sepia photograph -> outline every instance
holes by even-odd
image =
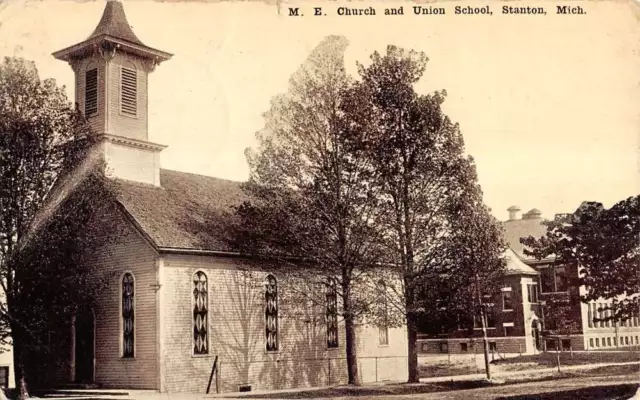
[[[0,400],[52,399],[147,400],[226,398],[297,399],[481,399],[485,400],[640,399],[640,1],[361,0],[343,1],[297,0],[0,0]]]

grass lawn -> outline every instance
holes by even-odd
[[[499,397],[495,400],[573,400],[577,399],[586,400],[630,400],[636,392],[638,388],[638,384],[622,384],[624,385],[603,386],[599,386],[570,390],[536,394],[522,395],[517,395],[505,397]]]
[[[620,365],[622,366],[604,367],[588,370],[557,374],[535,378],[506,378],[503,383],[489,383],[485,381],[454,381],[434,383],[407,384],[401,383],[373,385],[359,387],[341,386],[330,388],[305,390],[280,393],[253,395],[237,395],[236,398],[288,399],[300,399],[346,397],[368,397],[395,395],[405,395],[443,392],[448,391],[510,385],[527,382],[547,381],[560,379],[605,376],[619,376],[632,375],[638,372],[638,365]],[[504,397],[503,400],[526,400],[569,399],[617,399],[617,397]],[[624,395],[635,392],[637,384],[619,385],[616,390]],[[612,387],[603,387],[601,392],[613,391]]]
[[[640,361],[640,352],[636,351],[629,351],[627,352],[576,352],[572,355],[567,352],[560,352],[560,366],[593,364],[602,363],[618,363]],[[534,355],[526,355],[496,360],[492,364],[506,366],[512,364],[526,364],[529,366],[536,364],[541,367],[555,367],[557,362],[557,357],[556,353],[543,353]]]
[[[419,366],[421,377],[434,377],[447,376],[464,375],[482,373],[485,371],[477,367],[475,361],[471,360],[469,361],[462,361],[450,363],[445,362],[421,364]]]

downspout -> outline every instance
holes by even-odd
[[[164,298],[161,289],[163,281],[164,258],[159,255],[156,259],[156,283],[152,286],[156,293],[156,357],[157,363],[156,367],[157,371],[157,381],[156,385],[158,392],[165,392],[165,375],[164,352],[164,315],[163,311],[164,307]]]

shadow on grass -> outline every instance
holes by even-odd
[[[612,367],[602,367],[587,371],[579,371],[536,377],[520,377],[502,382],[490,383],[484,380],[452,381],[413,384],[399,383],[360,387],[344,386],[329,388],[304,390],[280,393],[250,394],[234,396],[230,394],[228,398],[292,399],[328,398],[339,397],[362,397],[369,398],[377,396],[400,395],[413,395],[492,387],[504,387],[523,383],[540,382],[573,378],[579,378],[603,376],[625,376],[634,377],[638,367],[637,365],[623,365]],[[577,390],[535,395],[507,397],[502,397],[501,400],[526,400],[577,399],[626,400],[632,396],[639,385],[633,384],[596,387]],[[597,397],[589,397],[581,393],[587,393]]]
[[[497,398],[496,400],[572,400],[576,399],[587,400],[627,400],[632,398],[638,389],[638,384],[622,384],[624,385],[600,386],[592,387],[556,392],[543,393],[532,395],[521,395],[502,397]]]
[[[277,399],[299,399],[320,398],[343,397],[366,397],[393,395],[405,395],[429,393],[457,390],[472,389],[490,386],[492,385],[484,381],[462,381],[460,382],[447,382],[428,384],[409,384],[403,383],[364,387],[339,387],[284,393],[238,396],[244,398]]]

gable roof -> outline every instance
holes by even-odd
[[[231,207],[239,204],[247,198],[241,187],[241,183],[212,177],[162,169],[160,173],[161,187],[119,180],[118,201],[147,237],[158,249],[217,251],[222,252],[229,251],[225,236],[228,230]]]
[[[527,261],[535,261],[535,258],[525,255],[524,250],[525,246],[520,243],[520,239],[530,236],[537,237],[542,237],[547,231],[547,227],[543,224],[544,220],[540,218],[532,218],[530,219],[523,219],[511,220],[503,222],[505,238],[510,249],[521,259]]]
[[[523,274],[528,275],[538,275],[538,272],[533,268],[524,263],[516,253],[512,249],[508,248],[504,253],[504,257],[506,260],[506,274],[509,275]]]

